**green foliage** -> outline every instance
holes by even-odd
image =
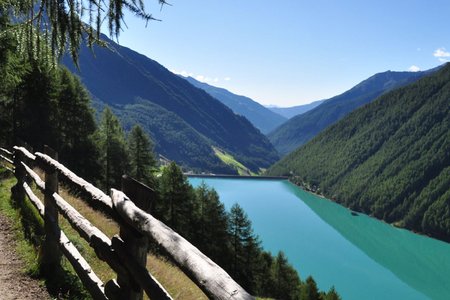
[[[231,241],[232,250],[231,273],[232,277],[245,286],[249,288],[250,292],[254,290],[253,270],[257,262],[254,261],[261,252],[259,239],[254,235],[250,220],[249,220],[247,215],[241,207],[236,203],[230,208],[229,219],[229,230]]]
[[[223,162],[229,166],[237,170],[238,174],[246,176],[251,175],[256,175],[255,173],[250,170],[238,161],[231,155],[220,149],[215,147],[213,147],[214,152],[217,157]]]
[[[127,105],[122,108],[115,108],[115,112],[119,117],[126,130],[130,128],[136,123],[140,125],[144,131],[151,133],[152,138],[155,142],[155,151],[179,164],[190,168],[198,172],[205,171],[209,171],[218,173],[232,174],[236,172],[232,168],[227,166],[218,159],[211,148],[210,141],[196,131],[180,117],[158,105],[148,101],[139,100],[134,104]]]
[[[377,100],[354,112],[273,166],[268,173],[273,175],[292,174],[292,180],[321,193],[353,209],[362,211],[389,222],[445,240],[450,241],[450,214],[449,210],[450,196],[449,172],[450,168],[450,107],[448,99],[450,98],[450,66],[447,65],[439,71],[412,84],[384,95]]]
[[[108,107],[103,111],[98,130],[96,134],[96,138],[100,152],[99,160],[102,168],[102,174],[101,185],[107,192],[111,188],[121,189],[121,185],[122,175],[126,173],[129,167],[129,157],[128,155],[124,132],[117,118]]]
[[[318,290],[317,285],[313,278],[310,276],[308,276],[305,283],[304,287],[302,289],[302,298],[305,299],[315,300],[319,300],[322,298],[321,297]]]
[[[130,159],[130,170],[129,175],[135,179],[139,181],[143,182],[154,187],[155,181],[153,174],[153,172],[156,167],[156,163],[155,159],[153,155],[153,144],[149,137],[142,129],[139,125],[135,125],[132,129],[128,135],[127,144],[128,142],[128,151]]]
[[[224,265],[228,263],[230,254],[230,250],[228,230],[228,217],[224,206],[220,201],[217,192],[204,184],[203,184],[195,189],[195,202],[193,214],[195,215],[194,221],[192,226],[195,233],[193,236],[192,242],[199,247],[199,249],[214,261],[220,265]]]
[[[4,30],[0,31],[0,35],[11,33],[15,34],[23,53],[33,60],[42,56],[42,44],[46,45],[43,50],[51,49],[50,55],[54,58],[60,58],[68,48],[74,62],[77,62],[81,42],[85,39],[90,47],[95,43],[100,43],[100,31],[102,22],[106,19],[110,34],[118,38],[124,19],[124,9],[129,10],[137,17],[147,22],[153,19],[152,15],[146,12],[142,0],[125,1],[119,0],[106,1],[82,0],[65,1],[51,0],[41,0],[36,1],[20,0],[16,1],[0,1],[0,14],[12,17],[16,21]],[[166,1],[158,0],[159,4],[163,5]]]
[[[92,135],[96,128],[90,103],[90,98],[79,80],[64,68],[54,68],[41,59],[31,61],[23,59],[15,49],[16,42],[11,34],[0,35],[0,74],[4,75],[4,79],[0,84],[0,141],[5,148],[24,141],[37,151],[41,151],[43,145],[48,145],[59,153],[59,160],[79,174],[89,179],[97,177],[96,148]],[[7,27],[8,21],[3,15],[0,19],[0,30]],[[93,155],[85,155],[89,152]]]
[[[180,168],[173,162],[164,168],[161,176],[159,185],[160,201],[157,206],[158,215],[160,216],[161,220],[189,240],[192,236],[191,226],[194,215],[192,213],[194,209],[194,194],[192,186],[187,181]]]
[[[288,262],[286,257],[283,252],[279,252],[274,262],[272,269],[274,280],[275,285],[273,287],[272,296],[278,299],[299,299],[300,293],[300,287],[301,283],[297,273]],[[303,299],[317,300],[314,298],[306,297]],[[307,281],[308,284],[308,278]]]
[[[61,68],[58,73],[59,77],[58,98],[58,102],[57,106],[58,112],[56,118],[57,133],[59,139],[55,148],[60,154],[59,160],[71,168],[71,170],[88,180],[92,180],[99,177],[99,168],[97,158],[100,154],[94,139],[94,133],[96,129],[96,125],[89,95],[78,78],[73,75],[65,68]]]

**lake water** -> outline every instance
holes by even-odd
[[[237,202],[244,208],[252,222],[254,230],[262,240],[264,248],[275,254],[280,250],[284,251],[290,262],[298,271],[303,281],[308,275],[312,275],[322,290],[327,290],[333,285],[344,299],[450,299],[450,244],[399,229],[362,214],[353,216],[349,210],[326,199],[321,198],[306,192],[285,180],[228,179],[212,178],[188,178],[191,185],[198,186],[202,181],[216,189],[227,209]]]

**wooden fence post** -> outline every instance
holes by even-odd
[[[53,193],[58,192],[58,172],[49,166],[45,166],[44,170],[45,172],[45,189],[44,202],[45,210],[44,221],[45,239],[42,246],[40,261],[40,268],[43,275],[48,275],[50,272],[54,272],[60,269],[61,253],[59,247],[59,239],[60,239],[58,227],[58,211],[53,197]],[[57,152],[47,146],[44,146],[44,153],[57,161],[58,157]]]
[[[139,264],[146,267],[149,242],[148,238],[125,226],[120,226],[120,237],[125,243],[127,251],[130,256],[134,257]],[[125,175],[122,178],[122,190],[130,199],[133,203],[144,211],[149,212],[154,195],[154,191],[145,185]],[[137,289],[135,288],[139,286],[129,278],[125,278],[119,274],[117,281],[119,285],[125,293],[126,299],[135,300],[139,300],[143,298],[143,291],[140,287]]]
[[[20,205],[24,202],[25,196],[25,191],[23,185],[26,180],[26,171],[24,167],[21,162],[23,161],[24,157],[23,153],[17,149],[14,149],[14,154],[13,158],[15,171],[14,172],[15,176],[17,180],[17,184],[12,187],[11,190],[12,197],[14,204],[16,207]]]

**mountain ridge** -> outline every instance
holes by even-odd
[[[307,104],[288,107],[266,106],[268,109],[289,119],[295,116],[305,113],[310,110],[313,109],[318,106],[326,100],[318,100]]]
[[[233,154],[234,157],[253,171],[268,167],[278,158],[276,151],[265,136],[260,133],[248,120],[241,116],[234,114],[232,110],[205,92],[193,86],[185,80],[177,76],[155,61],[126,47],[116,44],[105,36],[101,36],[108,44],[108,48],[94,47],[95,58],[85,45],[80,50],[79,64],[80,70],[75,67],[70,58],[66,57],[62,61],[67,68],[80,77],[84,84],[93,96],[104,103],[114,107],[116,112],[128,105],[135,104],[137,100],[152,102],[167,111],[175,114],[193,130],[202,135],[210,142],[210,153],[214,153],[212,146],[217,146]],[[186,159],[178,162],[185,164],[193,159]],[[167,152],[163,150],[162,154],[171,159]],[[179,143],[191,143],[186,138]],[[151,134],[150,127],[143,128]],[[170,118],[165,118],[164,122],[171,122]],[[165,136],[158,135],[161,139]],[[179,150],[184,149],[179,145]]]
[[[326,100],[318,106],[311,110],[303,114],[295,116],[271,132],[267,135],[274,146],[282,156],[287,154],[310,140],[320,132],[344,117],[352,111],[374,100],[381,95],[391,90],[405,85],[415,81],[435,71],[435,69],[419,72],[399,72],[389,71],[378,73],[366,79],[345,92],[341,94]]]
[[[205,91],[213,97],[220,101],[236,113],[244,116],[257,128],[263,133],[265,134],[276,128],[287,120],[285,117],[273,112],[257,102],[250,98],[245,96],[235,94],[223,88],[213,86],[203,82],[201,82],[191,77],[185,77],[186,80],[193,85]]]

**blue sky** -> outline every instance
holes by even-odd
[[[146,0],[147,9],[162,22],[150,22],[146,28],[144,22],[130,17],[125,18],[128,28],[119,37],[119,43],[133,49],[157,61],[172,71],[195,77],[210,84],[226,88],[235,93],[248,96],[261,103],[282,106],[293,106],[331,97],[341,93],[374,74],[388,70],[400,71],[432,68],[450,59],[450,0],[382,0],[374,1],[352,0],[297,0],[267,1],[245,0],[168,0],[173,5],[159,8],[156,0]]]

